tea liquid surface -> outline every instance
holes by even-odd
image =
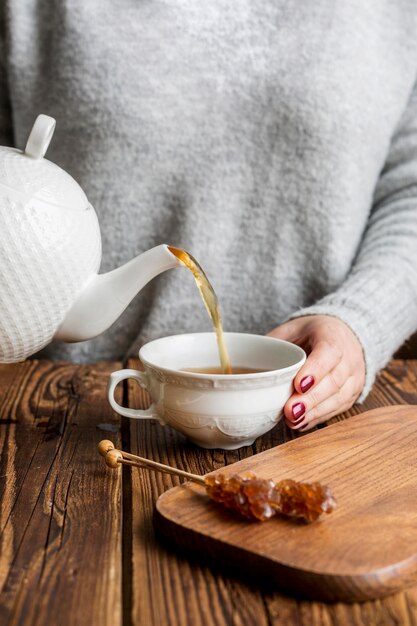
[[[224,374],[222,367],[202,367],[196,368],[182,368],[181,371],[197,373],[208,374]],[[270,370],[252,368],[248,367],[232,367],[230,372],[227,372],[228,375],[249,374],[265,372]]]

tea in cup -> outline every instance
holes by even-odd
[[[218,364],[218,351],[215,333],[194,333],[161,338],[144,345],[139,352],[139,358],[144,367],[144,373],[130,368],[113,372],[110,376],[108,391],[109,402],[114,410],[125,417],[140,419],[157,419],[161,424],[170,426],[183,434],[194,443],[205,448],[218,448],[230,450],[250,445],[261,435],[273,428],[282,417],[282,411],[293,390],[293,380],[306,359],[305,352],[299,347],[288,342],[270,337],[241,333],[224,333],[232,367],[233,374],[223,374]],[[149,392],[152,402],[150,409],[142,410],[123,407],[115,401],[114,392],[118,383],[131,377]]]

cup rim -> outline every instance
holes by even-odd
[[[158,342],[162,342],[168,339],[175,339],[181,337],[185,337],[197,336],[195,337],[213,336],[215,332],[201,332],[197,333],[184,333],[173,335],[164,336],[146,343],[139,349],[139,359],[142,364],[166,373],[183,376],[185,378],[212,380],[251,380],[260,379],[275,375],[288,373],[294,370],[300,369],[306,360],[307,356],[304,350],[299,346],[293,343],[280,339],[264,335],[258,335],[253,333],[235,332],[224,332],[225,337],[238,336],[252,337],[270,342],[276,342],[290,346],[299,352],[300,357],[297,362],[289,366],[272,370],[267,370],[260,372],[237,374],[212,374],[200,372],[194,372],[161,366],[150,360],[143,357],[143,350]]]

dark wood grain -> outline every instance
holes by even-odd
[[[106,472],[96,455],[96,444],[104,435],[119,444],[118,420],[108,406],[106,398],[106,386],[109,372],[117,368],[118,363],[105,363],[88,366],[31,361],[19,364],[0,366],[0,427],[1,439],[0,486],[1,490],[0,619],[2,626],[17,626],[121,624],[121,535],[120,476]],[[97,428],[100,424],[117,431],[110,434]]]
[[[185,560],[169,546],[157,543],[152,525],[151,508],[160,493],[179,482],[173,477],[155,475],[135,468],[132,472],[132,495],[133,501],[132,526],[133,570],[131,619],[134,624],[159,624],[161,616],[165,616],[165,623],[171,625],[216,623],[224,626],[259,623],[280,626],[417,626],[417,588],[413,587],[384,599],[356,604],[327,604],[299,600],[276,592],[261,591],[257,585],[250,584],[202,563],[197,558]],[[172,430],[154,423],[137,421],[130,423],[131,451],[197,473],[205,473],[298,437],[308,437],[310,434],[296,435],[281,423],[274,429],[256,441],[252,448],[229,452],[204,450],[188,444],[182,436]],[[370,409],[393,404],[417,404],[417,361],[392,361],[380,376],[372,392],[363,405],[354,407],[346,413],[330,421],[335,422]],[[133,383],[129,390],[129,404],[138,408],[147,407],[148,397]],[[173,605],[173,597],[179,590],[184,600]],[[210,607],[224,607],[221,612],[216,608],[216,618],[212,615]],[[207,623],[202,614],[202,605],[208,612]],[[132,360],[128,367],[138,367],[138,361]],[[163,581],[164,591],[158,581]]]
[[[417,333],[415,333],[410,337],[409,337],[399,349],[396,353],[394,358],[399,359],[417,359]]]
[[[121,472],[114,473],[103,466],[95,451],[98,439],[110,438],[119,446],[121,434],[97,430],[98,423],[119,424],[119,418],[109,410],[106,399],[107,374],[120,366],[112,363],[85,366],[29,361],[0,367],[0,525],[0,624],[25,626],[122,623],[126,626],[211,626],[267,626],[417,626],[417,587],[377,601],[351,605],[308,602],[266,590],[201,562],[200,557],[186,558],[171,545],[163,544],[155,538],[152,522],[152,511],[158,495],[177,483],[175,477],[158,475],[135,469],[123,471],[123,517],[121,512],[120,486]],[[156,423],[124,420],[122,430],[122,445],[126,449],[203,474],[280,444],[297,436],[282,424],[256,441],[252,448],[229,452],[203,450],[187,443],[181,435]],[[345,419],[364,410],[386,405],[417,402],[417,362],[394,361],[386,368],[365,404],[332,421]],[[146,398],[135,385],[119,389],[119,400],[137,407],[145,406]],[[123,599],[120,585],[123,560]],[[121,549],[123,523],[123,554]]]

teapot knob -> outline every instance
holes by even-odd
[[[56,120],[49,116],[43,114],[39,114],[36,119],[29,136],[27,142],[25,149],[25,154],[33,158],[38,159],[44,157],[53,135],[56,124]]]

